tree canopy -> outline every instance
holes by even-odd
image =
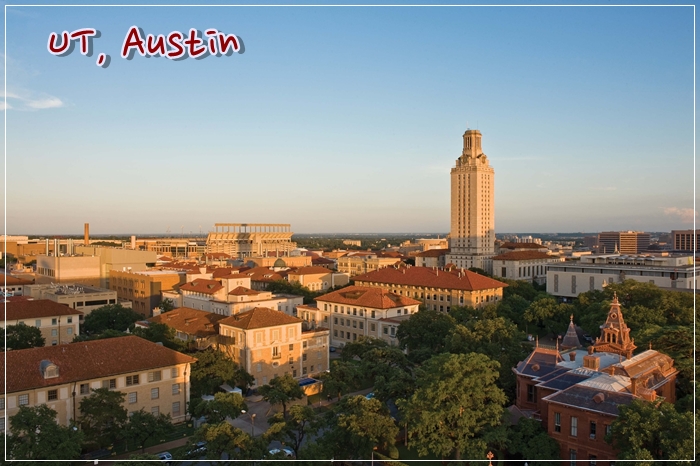
[[[401,322],[397,331],[397,337],[400,343],[400,348],[408,350],[409,356],[414,362],[419,363],[428,359],[433,355],[444,351],[445,339],[454,326],[456,321],[448,314],[422,308],[407,320]]]
[[[10,426],[9,431],[11,435],[6,438],[8,453],[12,458],[19,460],[64,460],[66,465],[72,460],[79,458],[84,437],[82,432],[72,426],[67,427],[59,425],[56,421],[57,412],[43,404],[34,407],[20,406],[18,412],[9,418]]]
[[[417,370],[416,381],[417,389],[410,399],[399,404],[408,426],[409,447],[417,450],[420,455],[424,456],[430,453],[443,457],[453,456],[458,461],[463,453],[468,453],[470,457],[484,457],[487,442],[481,437],[490,427],[496,426],[500,423],[506,398],[502,390],[496,386],[499,364],[482,354],[471,353],[469,354],[439,354],[428,360]]]
[[[286,372],[283,376],[274,377],[267,385],[263,385],[258,389],[258,393],[263,396],[263,399],[273,405],[278,404],[282,405],[284,418],[287,418],[287,403],[300,399],[305,395],[303,389],[299,386],[299,382]]]
[[[43,337],[40,328],[29,326],[23,323],[16,325],[10,325],[6,327],[6,332],[5,349],[10,350],[26,349],[36,347],[41,347],[45,346],[45,338]]]
[[[198,418],[202,416],[206,417],[208,423],[215,424],[225,421],[227,417],[234,419],[240,416],[241,412],[248,409],[247,405],[241,395],[237,393],[215,393],[214,400],[208,401],[203,401],[194,405],[192,412],[194,416]]]
[[[131,445],[141,449],[143,453],[145,450],[145,442],[153,438],[159,438],[165,436],[173,430],[173,426],[169,415],[160,414],[156,415],[146,412],[142,409],[135,412],[130,415],[124,429],[124,437]]]
[[[121,392],[110,390],[108,388],[92,389],[92,394],[82,399],[79,406],[81,414],[80,421],[80,425],[85,435],[87,441],[94,444],[98,448],[103,448],[113,443],[116,437],[114,432],[119,432],[127,422],[127,410],[123,406],[125,398],[125,394]]]
[[[88,335],[93,335],[102,333],[107,330],[114,330],[122,332],[133,328],[134,323],[144,318],[142,315],[130,309],[124,307],[119,304],[111,304],[95,309],[85,316],[84,321],[81,325],[81,331]]]

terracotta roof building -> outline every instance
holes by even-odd
[[[149,323],[159,323],[167,325],[175,330],[177,338],[185,342],[189,342],[193,349],[203,350],[218,343],[216,337],[219,333],[219,328],[218,324],[225,316],[208,312],[185,307],[180,307],[150,318],[145,322],[137,323],[138,326],[147,327]]]
[[[27,280],[15,277],[11,275],[3,274],[3,276],[0,280],[0,292],[6,295],[24,295],[24,285],[30,285],[34,283],[32,280]]]
[[[327,328],[317,327],[305,332],[302,320],[273,309],[259,307],[226,318],[218,322],[220,336],[227,339],[226,353],[238,364],[255,377],[255,386],[266,385],[273,377],[288,374],[296,378],[311,376],[329,368],[328,338],[329,332]]]
[[[415,254],[415,263],[416,267],[445,267],[445,256],[449,253],[449,249],[429,249]]]
[[[288,271],[287,278],[288,282],[297,282],[313,291],[324,291],[330,288],[345,285],[349,283],[349,275],[338,272],[334,272],[324,267],[316,266],[310,266],[306,267],[301,267]]]
[[[675,402],[675,380],[678,372],[673,365],[673,358],[651,349],[632,357],[634,342],[629,336],[629,329],[624,323],[619,304],[615,295],[605,324],[601,328],[601,335],[588,350],[574,349],[562,354],[558,349],[548,349],[537,346],[527,359],[519,363],[513,370],[516,376],[516,408],[523,415],[541,420],[547,433],[560,444],[562,460],[595,462],[616,460],[616,452],[604,439],[617,415],[619,406],[630,404],[635,399],[654,401],[660,396],[669,402]],[[571,345],[577,344],[572,338]]]
[[[72,342],[75,336],[79,334],[79,323],[83,313],[68,306],[46,299],[32,300],[10,301],[6,303],[6,318],[2,327],[23,324],[32,327],[39,328],[47,346],[55,345]]]
[[[354,284],[362,286],[378,287],[392,292],[401,296],[407,296],[423,302],[428,308],[446,312],[454,305],[478,307],[501,300],[505,283],[465,270],[454,268],[450,270],[424,267],[404,267],[400,268],[388,267],[366,274],[354,277]]]
[[[189,367],[196,359],[135,336],[123,337],[6,352],[6,356],[1,363],[0,373],[7,373],[7,390],[0,403],[0,427],[5,430],[4,418],[13,416],[21,406],[31,407],[46,403],[57,412],[57,422],[62,425],[69,425],[71,421],[80,417],[79,405],[81,400],[92,393],[92,389],[103,388],[120,391],[126,394],[125,407],[131,412],[142,409],[152,413],[171,414],[174,423],[185,420],[186,407],[189,400]]]
[[[401,257],[380,257],[377,253],[364,251],[351,252],[341,257],[337,258],[337,263],[338,271],[347,274],[351,277],[367,273],[387,267],[393,266],[401,262]]]
[[[335,346],[343,346],[347,343],[354,341],[359,337],[366,336],[383,339],[392,345],[397,345],[396,330],[400,321],[408,318],[418,310],[421,302],[410,297],[397,294],[378,287],[356,286],[349,286],[316,298],[317,306],[324,319],[330,321],[331,343]]]

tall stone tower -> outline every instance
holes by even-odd
[[[480,131],[467,129],[463,136],[463,154],[456,160],[456,165],[451,171],[451,209],[450,252],[446,258],[446,263],[451,263],[460,268],[478,267],[492,274],[492,263],[491,259],[494,255],[495,230],[494,211],[494,170],[489,164],[488,158],[482,151],[482,136]]]

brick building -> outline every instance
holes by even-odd
[[[601,334],[587,351],[578,348],[562,353],[557,349],[537,348],[513,369],[516,376],[516,401],[514,410],[525,416],[541,420],[547,433],[559,443],[561,450],[561,458],[575,464],[584,461],[594,465],[601,461],[610,463],[616,459],[616,451],[604,439],[612,423],[618,415],[618,406],[630,404],[634,399],[675,401],[675,380],[678,372],[673,365],[673,359],[651,348],[633,357],[634,340],[629,337],[630,330],[625,324],[617,297],[615,295],[605,323],[601,327]]]
[[[84,313],[68,306],[46,299],[30,300],[12,301],[6,303],[6,312],[3,327],[24,324],[31,327],[39,328],[45,340],[45,346],[49,346],[72,342],[75,336],[79,334],[79,322]]]

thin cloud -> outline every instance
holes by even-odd
[[[59,108],[65,106],[65,103],[60,99],[51,95],[28,92],[9,92],[5,93],[0,93],[8,102],[5,108],[9,109],[24,110],[40,110],[54,108]],[[12,104],[8,101],[13,101]]]
[[[697,212],[691,208],[686,208],[668,207],[663,209],[665,215],[675,217],[686,223],[692,223],[697,216]]]

